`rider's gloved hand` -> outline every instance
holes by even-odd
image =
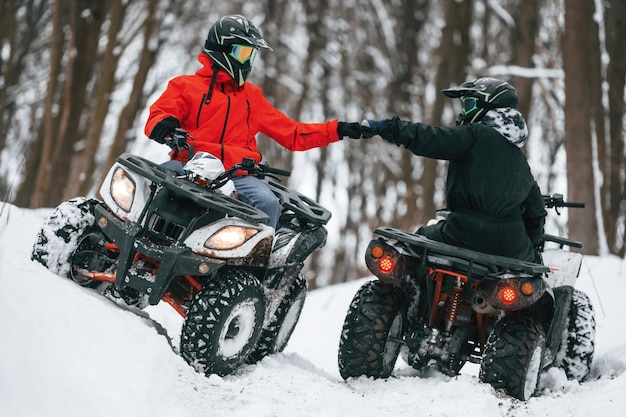
[[[337,132],[340,138],[348,137],[354,139],[361,139],[361,128],[358,122],[338,122]]]
[[[176,128],[172,132],[169,136],[164,139],[164,143],[165,143],[171,148],[175,150],[182,150],[188,148],[187,138],[188,134],[184,129]]]
[[[174,116],[169,116],[158,122],[150,133],[149,137],[157,142],[162,144],[166,142],[166,137],[170,136],[174,133],[175,129],[180,127],[180,122]]]
[[[361,130],[361,136],[366,139],[380,134],[382,130],[382,127],[384,120],[376,120],[366,119],[362,121],[360,126]]]

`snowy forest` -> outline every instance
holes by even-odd
[[[506,79],[518,89],[521,110],[531,130],[525,150],[543,194],[563,193],[569,201],[585,202],[587,209],[567,212],[549,227],[584,244],[584,254],[625,256],[626,177],[624,156],[626,55],[622,43],[626,36],[626,3],[622,0],[257,0],[202,1],[182,0],[1,0],[0,21],[0,199],[25,208],[49,208],[75,196],[96,195],[103,176],[119,154],[132,151],[159,162],[167,159],[167,147],[150,142],[143,132],[148,108],[172,77],[199,69],[197,58],[210,27],[221,15],[239,13],[253,20],[273,49],[261,51],[249,81],[261,86],[271,103],[296,121],[317,122],[334,119],[349,121],[396,116],[435,125],[453,125],[460,104],[441,95],[440,90],[484,75]],[[285,150],[269,138],[257,138],[262,152],[269,165],[293,171],[288,184],[333,211],[327,245],[310,258],[306,271],[313,286],[352,280],[364,275],[363,253],[377,227],[390,226],[412,231],[444,206],[446,163],[418,157],[378,139],[340,141],[325,148],[295,153]]]

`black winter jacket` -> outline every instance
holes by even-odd
[[[439,241],[488,253],[538,262],[533,246],[542,235],[546,212],[541,192],[531,172],[525,156],[518,147],[512,144],[517,138],[506,137],[512,131],[516,131],[514,126],[497,126],[498,130],[493,127],[480,123],[451,127],[434,127],[424,124],[405,121],[396,117],[383,122],[380,134],[382,138],[399,146],[404,146],[414,154],[425,157],[449,161],[446,189],[447,206],[452,212],[447,221],[431,226],[424,226],[417,232]]]

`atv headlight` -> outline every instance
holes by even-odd
[[[123,169],[117,168],[113,174],[111,179],[110,194],[113,199],[118,206],[127,212],[131,210],[132,205],[136,188],[135,184]]]
[[[257,229],[238,226],[226,226],[220,229],[205,242],[204,246],[209,249],[216,250],[229,250],[240,246],[259,232]]]

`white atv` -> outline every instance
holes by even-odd
[[[191,365],[204,374],[229,374],[245,363],[250,363],[284,349],[296,325],[306,297],[307,283],[301,272],[305,260],[312,252],[325,244],[327,232],[324,226],[332,214],[312,200],[275,182],[268,181],[270,188],[281,201],[283,212],[276,229],[267,225],[269,218],[265,213],[238,200],[231,179],[240,170],[263,179],[268,176],[277,179],[276,175],[288,176],[290,172],[245,160],[226,171],[218,159],[206,153],[198,153],[186,164],[185,177],[143,158],[128,154],[121,155],[109,172],[100,189],[102,201],[89,198],[76,198],[60,204],[46,220],[33,247],[32,257],[54,273],[139,308],[166,301],[184,318],[180,343],[180,354]],[[179,131],[177,135],[185,136],[187,132]]]

